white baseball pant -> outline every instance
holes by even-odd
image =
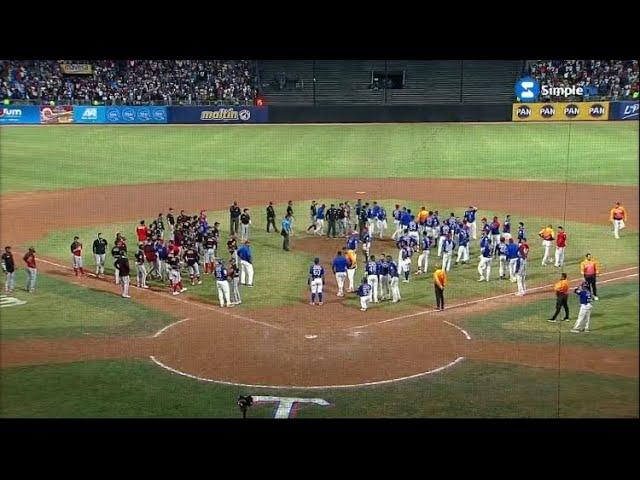
[[[564,266],[564,259],[565,247],[557,247],[556,245],[555,256],[555,265],[556,267],[560,267]]]
[[[368,275],[367,279],[367,283],[371,286],[371,294],[373,301],[373,303],[378,303],[378,279],[377,275]]]
[[[395,303],[402,299],[401,298],[399,287],[399,276],[395,276],[390,278],[390,284],[392,297],[392,301]]]
[[[506,255],[499,255],[499,275],[501,279],[506,273],[508,269],[509,271],[509,262],[507,262],[507,258]]]
[[[147,273],[145,265],[136,264],[137,270],[137,286],[140,287],[144,288],[145,285],[146,287],[146,281]]]
[[[418,260],[418,267],[419,271],[426,273],[428,269],[429,260],[430,252],[429,250],[423,250],[421,254],[419,255]]]
[[[335,275],[338,288],[338,296],[343,296],[344,294],[344,285],[347,274],[346,272],[336,272]]]
[[[544,253],[543,258],[541,263],[543,267],[546,264],[549,257],[550,249],[552,242],[551,240],[542,240],[542,245],[544,249]]]
[[[478,271],[480,275],[480,280],[484,280],[489,281],[491,268],[491,258],[481,257],[478,267]]]
[[[244,285],[253,285],[254,270],[252,264],[244,260],[239,261],[241,265],[240,278],[240,283]]]
[[[216,280],[217,288],[220,307],[224,307],[226,302],[226,306],[228,307],[231,305],[230,298],[230,293],[229,284],[227,280]]]
[[[451,262],[452,252],[443,252],[442,263],[443,268],[446,272],[450,271]]]
[[[380,282],[380,300],[383,300],[391,297],[390,292],[390,279],[389,275],[381,275],[379,280]]]
[[[459,246],[458,249],[458,253],[456,263],[459,263],[462,259],[462,261],[467,262],[469,261],[469,248],[468,244],[465,246]]]
[[[581,304],[577,320],[573,328],[575,330],[589,330],[590,326],[590,319],[592,308],[592,304]]]
[[[100,274],[104,274],[104,267],[106,259],[106,254],[95,254],[96,271],[96,275]]]
[[[348,291],[353,292],[354,290],[354,282],[355,272],[357,268],[348,268],[347,270],[347,274],[349,282]]]
[[[613,220],[614,234],[615,239],[619,239],[619,232],[620,230],[625,228],[624,220]]]

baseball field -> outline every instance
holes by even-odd
[[[268,418],[423,417],[501,418],[638,417],[638,122],[576,122],[551,124],[437,124],[198,126],[49,126],[0,127],[0,246],[12,245],[18,269],[15,291],[2,298],[0,313],[0,416],[5,417],[240,417],[237,395],[252,395],[256,401],[247,416]],[[381,203],[389,213],[397,203],[417,211],[422,206],[459,216],[471,205],[478,206],[478,218],[511,215],[513,223],[524,222],[531,248],[526,276],[527,294],[518,298],[514,283],[498,279],[498,261],[493,261],[490,282],[478,282],[478,243],[472,242],[470,263],[452,267],[445,292],[446,310],[435,311],[432,272],[439,259],[432,254],[428,274],[415,276],[400,285],[401,303],[382,302],[361,313],[357,295],[339,296],[329,263],[346,241],[306,233],[310,200],[331,204],[360,198]],[[113,279],[113,258],[107,253],[106,278],[96,278],[91,245],[99,231],[111,246],[117,231],[132,239],[129,254],[135,284],[134,250],[136,225],[172,208],[192,215],[206,209],[209,221],[220,221],[224,244],[229,232],[229,205],[234,201],[250,209],[255,288],[241,287],[242,305],[220,309],[212,275],[175,297],[159,281],[149,281],[150,290],[131,288],[131,299],[124,299]],[[581,282],[579,265],[589,251],[601,266],[589,333],[571,333],[579,308],[577,295],[570,293],[570,322],[548,323],[556,305],[552,286],[565,271],[573,288]],[[568,237],[564,267],[541,266],[542,248],[537,233],[546,224],[564,225]],[[279,228],[289,200],[293,201],[294,219],[290,253],[282,250],[282,236],[266,232],[265,206],[273,200]],[[316,256],[327,270],[324,305],[309,306],[308,269]],[[39,269],[35,293],[26,293],[23,254],[34,246]],[[69,246],[76,235],[84,244],[85,277],[73,276]],[[619,240],[614,238],[608,213],[617,201],[626,207],[628,218]],[[373,239],[371,253],[397,256],[391,220],[384,239]]]

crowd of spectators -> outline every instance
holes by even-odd
[[[60,61],[0,61],[0,98],[12,101],[25,100],[64,103],[94,103],[110,105],[134,105],[161,104],[165,105],[222,103],[227,104],[252,104],[257,95],[256,71],[253,62],[228,60],[74,60]],[[91,74],[64,74],[62,64],[91,64]]]
[[[539,60],[530,63],[527,74],[536,78],[540,82],[541,86],[546,85],[550,87],[582,87],[585,92],[585,98],[594,97],[613,100],[632,99],[638,99],[639,82],[638,60]],[[565,97],[542,96],[540,100],[564,100]]]

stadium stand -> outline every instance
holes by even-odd
[[[571,86],[579,86],[585,88],[586,98],[591,98],[617,100],[638,98],[639,83],[638,60],[627,61],[617,60],[529,60],[527,64],[527,68],[523,73],[532,76],[540,81],[541,85],[546,85],[550,87]],[[546,96],[540,100],[562,100],[562,97]]]
[[[254,62],[230,60],[126,60],[122,61],[70,60],[46,61],[31,60],[27,61],[0,61],[0,97],[15,102],[54,102],[71,104],[86,103],[95,103],[111,105],[182,104],[206,104],[215,103],[238,104],[251,104],[256,96]],[[70,74],[64,70],[69,65],[90,67],[86,74]]]

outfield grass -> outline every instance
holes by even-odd
[[[0,394],[1,417],[55,417],[59,418],[102,417],[241,418],[235,400],[239,394],[266,395],[305,398],[321,398],[331,403],[329,407],[299,404],[298,418],[441,418],[445,417],[480,418],[638,417],[638,380],[612,376],[564,372],[559,377],[557,371],[502,364],[487,364],[467,360],[447,372],[419,379],[389,385],[346,390],[312,391],[270,391],[259,389],[249,391],[245,388],[199,382],[169,373],[145,361],[98,361],[83,363],[21,367],[2,370]],[[274,416],[275,404],[260,404],[249,409],[249,418],[270,418]]]
[[[638,122],[614,122],[608,123],[565,123],[443,124],[281,125],[229,126],[135,126],[0,127],[1,192],[157,182],[179,179],[344,177],[421,177],[436,172],[439,178],[486,178],[576,182],[580,183],[638,185]],[[136,175],[118,175],[113,172],[129,172],[134,164]]]
[[[148,308],[138,303],[126,300],[117,295],[72,284],[47,275],[38,275],[36,292],[32,295],[23,290],[25,279],[24,270],[20,269],[16,275],[16,289],[10,296],[28,302],[22,305],[3,308],[0,314],[0,335],[3,340],[35,338],[81,337],[109,335],[107,336],[128,336],[149,334],[157,331],[174,320],[172,316],[166,313]]]
[[[299,301],[306,288],[307,272],[315,254],[301,251],[295,245],[306,236],[306,212],[298,215],[290,253],[281,249],[282,237],[275,233],[267,234],[265,218],[261,214],[263,206],[254,206],[251,211],[255,212],[250,236],[255,259],[255,289],[242,289],[243,307],[257,308],[288,305]],[[620,240],[615,240],[606,226],[566,221],[565,226],[568,236],[565,270],[571,278],[579,277],[579,264],[587,251],[601,262],[603,272],[638,263],[638,232],[626,229]],[[498,263],[495,259],[492,264],[491,282],[479,283],[477,269],[479,248],[476,243],[471,250],[471,264],[455,266],[450,273],[446,296],[448,304],[473,296],[484,297],[516,291],[516,286],[508,281],[498,280]],[[69,264],[68,247],[74,235],[79,235],[88,248],[98,230],[111,242],[118,230],[130,239],[135,238],[134,229],[139,219],[135,218],[129,224],[102,225],[54,232],[34,244],[41,254],[57,258],[65,265]],[[553,219],[512,216],[513,225],[524,220],[527,229],[531,251],[527,277],[528,283],[549,284],[558,280],[559,270],[551,266],[541,267],[542,248],[534,233]],[[411,282],[399,284],[403,300],[400,304],[383,303],[372,307],[395,311],[414,306],[424,307],[434,305],[431,275],[416,277],[412,275]],[[215,302],[217,298],[212,278],[207,278],[203,285],[191,287],[187,293]],[[397,260],[397,249],[390,243],[380,243],[373,240],[371,253],[375,255],[385,252]],[[209,212],[209,218],[220,220],[222,232],[228,232],[228,212]],[[435,205],[429,205],[443,212],[456,212],[460,215],[465,208]],[[482,216],[504,218],[505,212],[481,211]],[[401,200],[391,199],[382,202],[389,212],[395,203],[407,204]],[[93,269],[94,261],[89,251],[85,256],[85,265]],[[337,248],[344,246],[344,239],[325,240]],[[354,295],[346,299],[347,304],[356,308],[359,304]],[[359,253],[358,277],[363,274],[363,254]],[[431,256],[429,272],[433,272],[437,257],[434,251]],[[108,254],[106,273],[113,273],[112,260]],[[329,275],[331,258],[321,258]],[[308,202],[298,202],[297,211],[307,210]],[[132,262],[135,245],[130,241],[130,258]],[[276,211],[282,213],[285,205],[276,205]],[[409,207],[417,211],[419,204],[409,203]],[[326,204],[338,202],[334,199],[323,199]],[[393,223],[389,222],[391,227],[387,232],[387,238],[392,234]],[[221,253],[227,257],[226,242]],[[412,267],[416,271],[417,256]],[[223,242],[228,236],[223,233]]]
[[[636,277],[633,281],[606,284],[598,287],[599,301],[594,302],[591,318],[591,334],[576,335],[569,332],[575,323],[579,309],[577,295],[571,294],[569,303],[570,321],[554,323],[547,322],[555,310],[555,297],[551,292],[547,299],[462,319],[457,323],[469,331],[476,340],[504,340],[518,342],[534,343],[538,342],[558,344],[559,339],[562,344],[606,348],[638,349],[639,336],[638,313],[638,281]],[[564,310],[560,310],[559,320],[564,317]]]

